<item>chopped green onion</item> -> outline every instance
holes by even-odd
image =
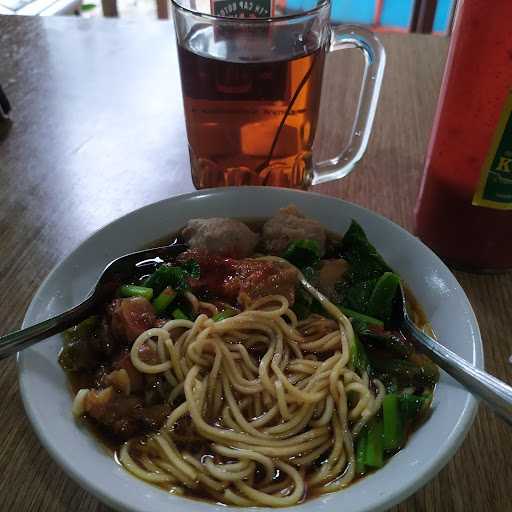
[[[379,468],[383,466],[384,462],[383,443],[383,430],[382,419],[378,418],[375,418],[369,427],[366,451],[365,456],[365,465],[375,468]]]
[[[367,324],[373,325],[384,326],[383,321],[364,314],[358,312],[348,308],[346,308],[340,305],[337,305],[338,309],[340,309],[349,319],[354,320],[358,320]]]
[[[224,320],[230,317],[232,317],[238,314],[238,311],[232,308],[226,308],[226,309],[214,315],[212,318],[215,322]]]
[[[171,277],[171,273],[169,265],[160,265],[154,272],[143,281],[143,286],[154,288],[158,294],[163,288],[169,284]]]
[[[367,431],[366,426],[360,433],[357,439],[356,448],[356,473],[359,475],[364,475],[366,471],[365,465],[365,461],[367,445]]]
[[[385,450],[394,451],[400,447],[403,441],[403,428],[399,405],[399,397],[395,394],[388,394],[384,397],[383,404],[383,432],[384,448]]]
[[[142,297],[148,300],[151,300],[153,296],[153,289],[149,287],[144,286],[130,285],[122,285],[119,290],[119,294],[123,297]]]
[[[153,305],[156,313],[159,314],[163,313],[172,302],[175,298],[177,294],[172,287],[168,286],[153,300]]]
[[[200,274],[200,268],[198,263],[194,260],[188,260],[179,266],[175,266],[168,264],[162,264],[149,276],[141,283],[145,286],[153,288],[156,294],[160,293],[166,286],[171,286],[176,292],[187,290],[189,287],[189,278],[199,278]]]
[[[188,273],[189,276],[193,278],[198,279],[200,276],[200,266],[198,262],[192,259],[186,261],[180,265],[183,270]]]
[[[191,319],[179,308],[175,308],[177,309],[173,310],[172,315],[174,319],[189,320]]]

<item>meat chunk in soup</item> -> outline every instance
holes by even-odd
[[[246,276],[240,283],[239,298],[244,294],[254,299],[270,295],[283,295],[288,301],[290,305],[293,305],[295,297],[295,289],[297,281],[297,273],[295,269],[291,267],[272,262],[265,262],[272,264],[266,268],[258,270],[255,269]]]
[[[109,307],[109,312],[111,320],[111,325],[112,333],[120,343],[129,344],[133,342],[144,331],[154,326],[156,319],[154,308],[148,300],[142,297],[131,297],[133,298],[115,299]]]
[[[199,263],[201,270],[201,277],[197,279],[192,279],[190,283],[193,291],[208,295],[209,299],[214,298],[224,300],[232,304],[241,300],[241,296],[245,295],[252,299],[277,294],[285,296],[291,305],[294,301],[298,274],[294,268],[277,262],[251,259],[240,259],[240,260],[213,255],[200,251],[190,250],[180,256],[180,260],[193,259]]]
[[[104,389],[96,390],[89,390],[83,401],[83,411],[94,419],[108,432],[121,439],[127,439],[151,430],[155,430],[161,427],[172,410],[168,404],[161,404],[153,406],[145,406],[141,398],[134,396],[127,396],[122,393],[117,392],[110,386]]]
[[[317,221],[313,219],[306,218],[293,204],[287,207],[280,209],[277,214],[265,222],[262,231],[262,240],[265,253],[280,255],[284,253],[290,243],[297,240],[313,240],[318,242],[321,255],[325,253],[326,232],[322,225]]]
[[[211,254],[221,255],[241,258],[249,256],[253,253],[258,242],[259,236],[255,233],[245,224],[235,219],[225,218],[211,218],[207,219],[193,219],[188,222],[182,232],[184,238],[190,248],[205,251]]]
[[[124,370],[127,374],[129,379],[130,385],[130,390],[133,392],[142,390],[144,386],[144,379],[143,374],[138,371],[132,364],[130,355],[129,351],[122,353],[114,363],[113,366],[114,370]],[[143,349],[147,347],[151,348],[149,345],[145,344],[140,348]],[[139,349],[139,354],[141,351]]]

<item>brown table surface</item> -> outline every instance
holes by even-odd
[[[34,292],[51,268],[94,230],[118,217],[145,204],[193,189],[189,175],[178,71],[171,26],[168,22],[135,23],[117,20],[87,20],[68,18],[31,18],[0,16],[0,81],[12,103],[13,126],[0,145],[0,332],[17,329]],[[412,230],[414,207],[448,42],[441,37],[414,35],[382,35],[389,61],[373,134],[367,154],[354,173],[341,181],[316,187],[317,191],[351,200],[380,213]],[[0,468],[0,511],[104,511],[109,510],[62,473],[38,442],[25,415],[19,393],[14,358],[0,362]],[[463,446],[437,477],[393,511],[512,511],[512,446],[509,428],[482,408]],[[486,368],[509,383],[512,375],[508,359],[512,351],[511,321],[512,275],[480,276],[456,273],[477,314],[485,345]],[[348,112],[354,104],[352,64],[339,57],[331,58],[323,110],[330,113],[319,134],[320,146],[329,146],[349,123],[335,122],[334,112]]]

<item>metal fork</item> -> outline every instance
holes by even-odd
[[[183,252],[187,247],[181,244],[170,245],[139,251],[122,256],[112,261],[105,267],[93,289],[83,302],[72,308],[54,317],[24,329],[19,330],[0,337],[0,359],[7,357],[32,345],[37,342],[59,333],[83,320],[92,314],[96,307],[100,306],[113,295],[118,285],[133,275],[135,271],[158,264]]]

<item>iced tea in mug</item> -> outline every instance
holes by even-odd
[[[385,59],[382,47],[374,35],[362,28],[351,26],[332,27],[328,24],[330,4],[323,1],[309,11],[289,11],[282,3],[274,9],[270,0],[213,0],[201,10],[195,0],[172,0],[193,183],[199,188],[233,185],[267,185],[300,188],[347,175],[364,152],[370,133],[381,83]],[[359,99],[359,105],[350,142],[343,152],[330,160],[316,163],[312,150],[317,124],[326,53],[338,48],[360,48],[365,57],[367,68]]]

